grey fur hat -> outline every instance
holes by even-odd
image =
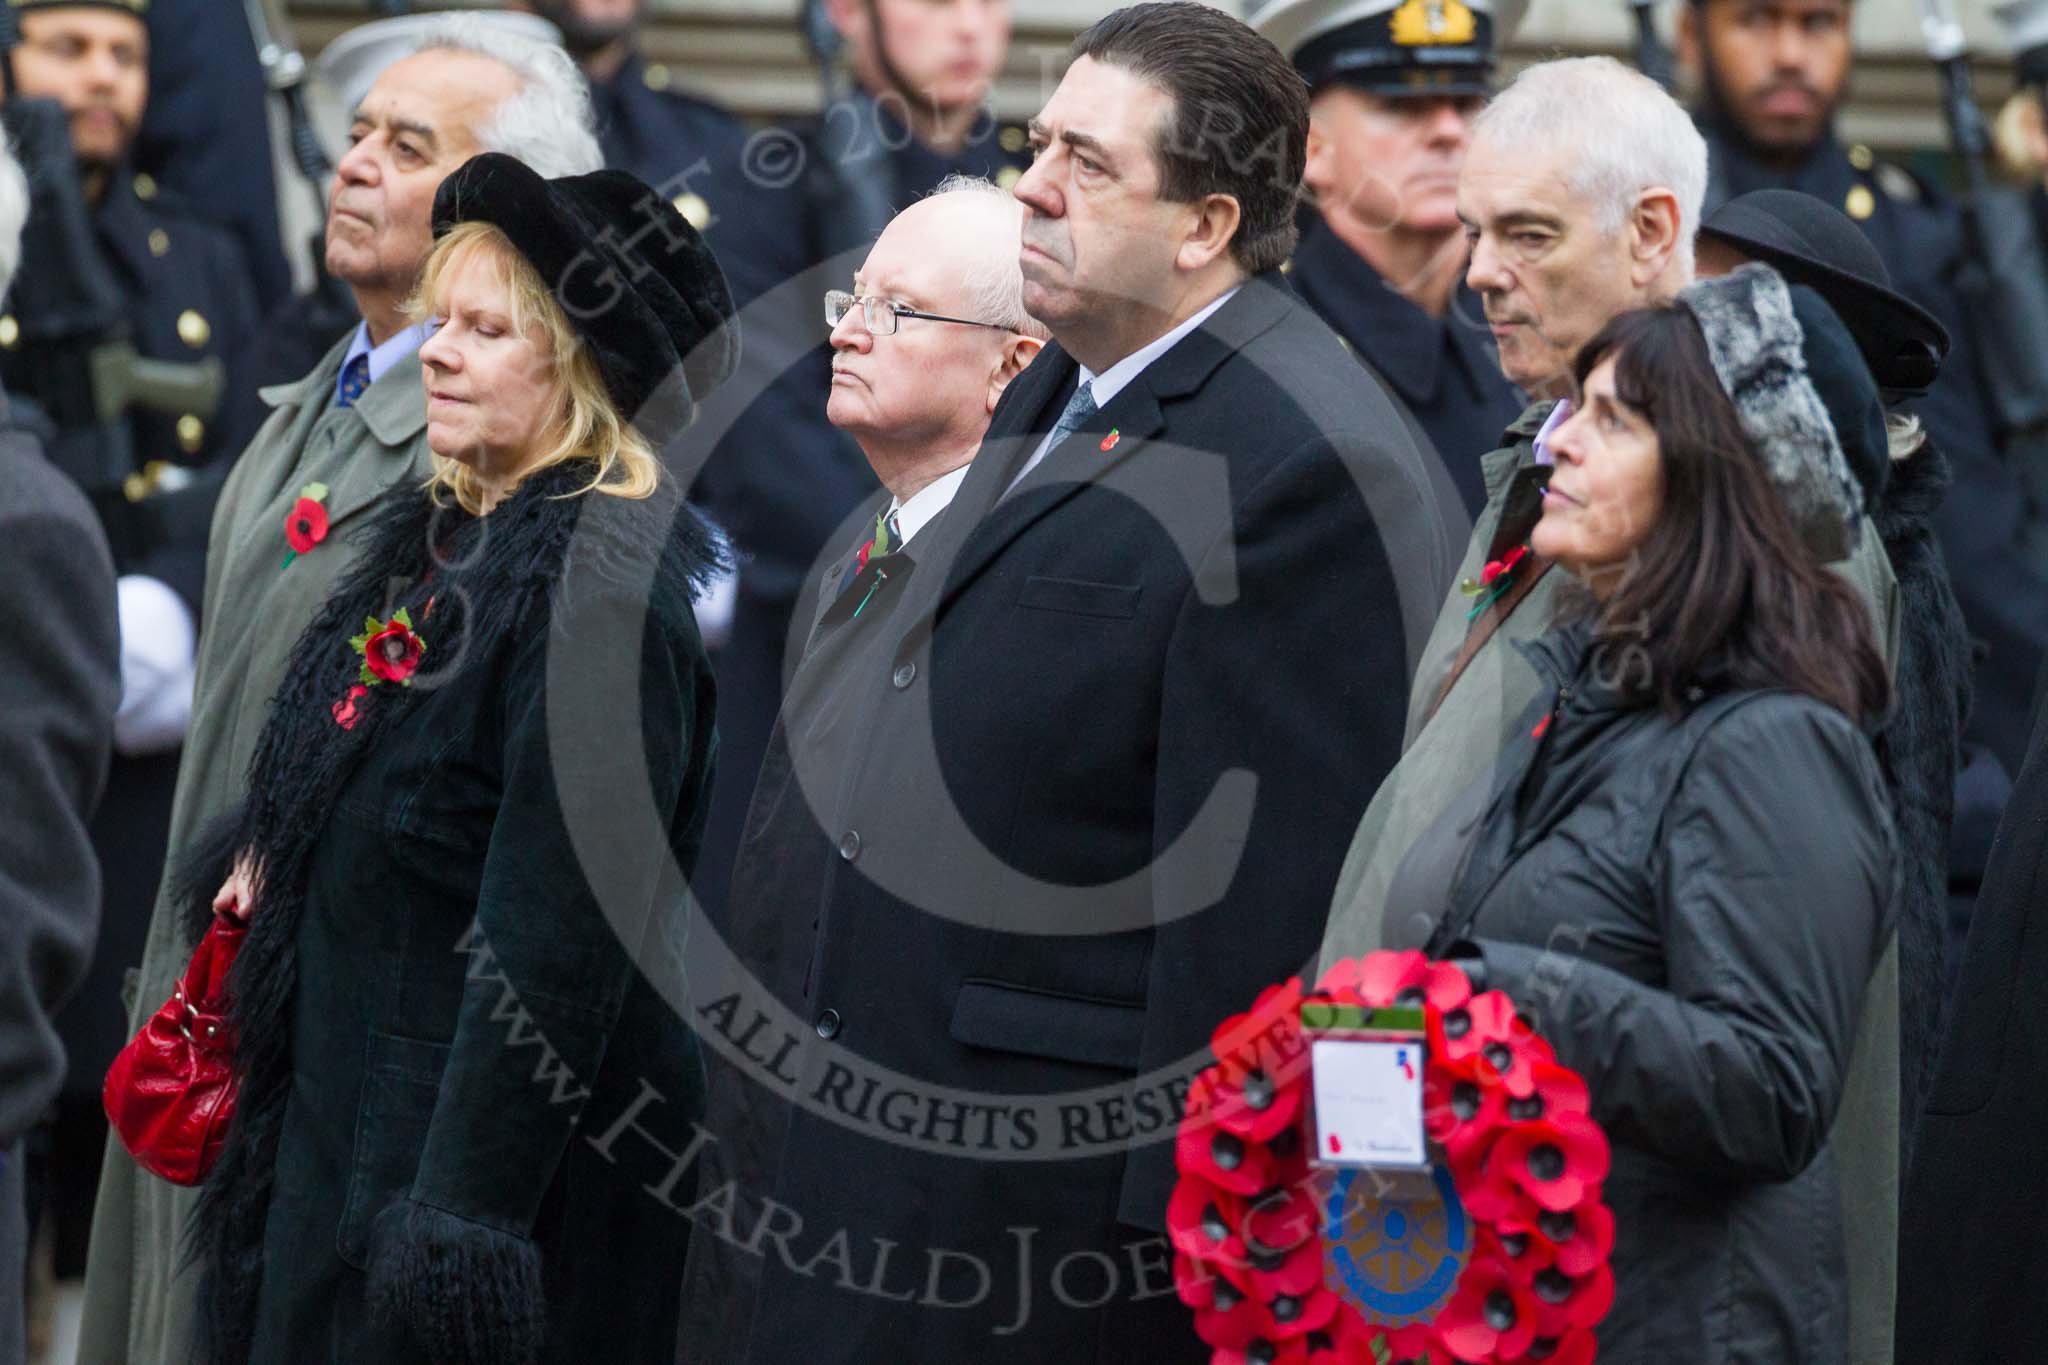
[[[1779,488],[1806,544],[1826,563],[1845,557],[1857,544],[1863,511],[1862,491],[1847,462],[1827,406],[1808,373],[1803,331],[1785,280],[1767,265],[1749,264],[1721,278],[1699,281],[1682,292],[1677,300],[1700,325],[1715,370],[1773,483]]]

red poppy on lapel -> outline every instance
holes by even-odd
[[[323,504],[329,490],[325,484],[314,482],[304,486],[286,518],[285,531],[288,547],[284,562],[286,568],[297,556],[308,553],[325,539],[329,530],[329,516]]]
[[[414,630],[407,609],[401,608],[385,623],[373,617],[367,618],[364,632],[350,640],[350,647],[364,659],[358,676],[365,686],[374,686],[385,681],[409,687],[427,646]]]

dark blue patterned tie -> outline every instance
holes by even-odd
[[[368,353],[355,356],[345,367],[341,376],[336,405],[342,408],[352,407],[370,384]]]
[[[1090,383],[1080,384],[1056,423],[1046,448],[1048,454],[1095,416],[1098,410]]]

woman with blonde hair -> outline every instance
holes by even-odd
[[[622,172],[545,181],[517,160],[487,153],[447,178],[434,205],[436,238],[415,306],[438,327],[421,351],[436,472],[416,497],[394,498],[363,557],[301,638],[255,754],[246,805],[214,840],[217,894],[193,910],[247,919],[250,933],[229,982],[240,1106],[191,1228],[212,1362],[549,1362],[670,1359],[687,1225],[673,1155],[687,1148],[701,1074],[678,994],[682,914],[713,764],[713,685],[690,602],[723,554],[653,456],[735,363],[731,299],[715,259],[665,199]]]

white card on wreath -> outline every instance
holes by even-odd
[[[1318,1163],[1328,1165],[1417,1169],[1429,1166],[1422,1114],[1423,1045],[1420,1038],[1402,1042],[1319,1037],[1312,1043],[1311,1070]]]

